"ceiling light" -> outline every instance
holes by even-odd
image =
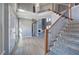
[[[21,9],[17,9],[20,10],[18,11],[25,12],[25,10]]]

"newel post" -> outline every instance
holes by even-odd
[[[45,29],[45,34],[44,38],[45,40],[45,54],[49,53],[48,52],[48,29]]]
[[[68,7],[68,14],[69,20],[68,18],[69,26],[68,31],[70,31],[71,23],[71,4],[69,2]]]

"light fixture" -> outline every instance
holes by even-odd
[[[47,22],[51,21],[51,18],[47,18]]]
[[[24,12],[26,11],[22,9],[18,9],[18,11]]]

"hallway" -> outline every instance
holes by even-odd
[[[1,9],[0,13],[1,17],[0,22],[0,54],[9,55],[65,55],[65,54],[69,55],[73,54],[74,56],[75,54],[79,55],[79,39],[78,41],[79,37],[79,4],[73,3],[56,3],[58,4],[52,3],[11,3],[13,4],[6,3],[8,4],[2,3],[4,4],[0,4],[0,9]]]

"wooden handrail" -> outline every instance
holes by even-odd
[[[58,13],[60,12],[53,11],[56,13],[62,16],[60,17],[59,17],[57,21],[53,24],[51,26],[48,30],[49,30],[57,23],[60,18],[61,20],[61,17],[64,17],[71,20],[75,20],[71,18],[64,15],[64,13],[62,14]]]
[[[61,19],[63,15],[61,15],[56,21],[55,23],[51,25],[51,27],[47,30],[49,30]]]
[[[45,45],[45,54],[49,53],[48,52],[48,29],[43,30],[45,31],[44,39]]]
[[[63,15],[61,16],[71,20],[75,20],[73,19],[68,17],[59,13],[60,12],[54,11],[52,11],[60,15]]]

